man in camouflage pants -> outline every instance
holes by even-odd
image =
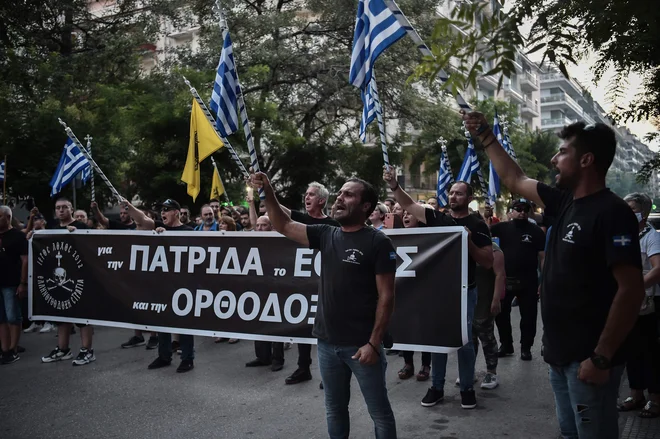
[[[478,355],[479,341],[481,341],[487,367],[487,373],[480,386],[484,389],[495,389],[498,385],[497,375],[498,355],[498,347],[494,332],[494,326],[495,316],[501,311],[500,300],[504,295],[506,275],[503,252],[497,244],[493,242],[493,250],[494,260],[492,268],[487,270],[480,266],[477,266],[476,276],[478,293],[478,299],[473,321],[472,331],[473,343],[476,355]]]

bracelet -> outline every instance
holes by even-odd
[[[476,132],[476,136],[478,136],[480,135],[488,129],[491,127],[486,123],[487,124],[484,124],[480,125]]]
[[[483,144],[482,142],[483,149],[486,149],[492,145],[497,142],[497,139],[495,139],[493,140],[487,144]]]
[[[380,353],[378,349],[369,341],[368,342],[368,343],[374,350],[379,357],[380,357]]]

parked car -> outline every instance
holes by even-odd
[[[660,231],[660,213],[651,213],[649,216],[648,221],[655,229],[656,231]]]

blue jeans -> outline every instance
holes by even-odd
[[[472,325],[477,299],[477,287],[468,289],[467,298],[467,320],[468,342],[458,350],[458,360],[460,384],[461,391],[473,390],[473,382],[475,371],[476,356],[472,341]],[[439,390],[444,389],[448,354],[440,353],[434,353],[432,356],[432,386]]]
[[[170,333],[158,333],[158,340],[159,344],[158,349],[159,355],[163,360],[171,361],[172,357],[172,350],[171,346],[172,342],[172,337]],[[181,360],[194,360],[194,337],[191,335],[182,335],[179,336],[180,347],[182,351]]]
[[[8,323],[14,325],[20,325],[22,322],[22,316],[19,298],[17,295],[17,287],[0,287],[0,291],[1,295],[0,300],[0,323]]]
[[[370,415],[374,423],[376,439],[396,439],[396,426],[393,412],[388,397],[385,379],[387,365],[384,350],[380,348],[380,361],[372,365],[363,365],[357,360],[351,358],[360,347],[354,346],[336,346],[318,339],[318,354],[319,366],[325,393],[326,413],[329,437],[333,439],[349,439],[350,427],[349,408],[351,375],[355,374],[367,406]]]
[[[550,366],[550,380],[555,398],[557,416],[562,437],[566,439],[615,439],[619,438],[617,402],[619,386],[624,369],[623,365],[611,368],[610,381],[603,385],[598,386],[586,383],[578,379],[579,362],[574,362],[564,367]]]

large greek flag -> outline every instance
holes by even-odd
[[[361,95],[363,103],[363,112],[360,127],[359,135],[363,143],[365,143],[367,139],[367,126],[373,121],[376,116],[376,100],[379,99],[374,75],[365,89],[361,91]]]
[[[239,126],[237,110],[238,104],[238,96],[240,92],[233,54],[233,47],[229,32],[226,32],[220,59],[218,66],[210,104],[210,110],[216,117],[216,123],[217,127],[223,136],[227,137],[237,131]]]
[[[445,151],[441,151],[440,164],[437,185],[437,192],[436,196],[439,204],[442,207],[448,205],[448,196],[452,181],[451,171],[449,161]]]
[[[82,172],[82,179],[84,183],[89,179],[91,171],[91,166],[89,162],[72,140],[68,138],[61,157],[54,175],[50,181],[51,191],[51,197],[55,197],[65,186],[75,178],[77,174]]]
[[[463,181],[469,183],[471,182],[471,176],[479,170],[479,163],[474,144],[471,138],[468,141],[468,146],[465,157],[458,175],[457,181]]]
[[[406,30],[401,25],[383,0],[359,0],[354,36],[349,77],[349,82],[356,87],[364,90],[371,81],[373,65],[380,54],[406,34]]]

